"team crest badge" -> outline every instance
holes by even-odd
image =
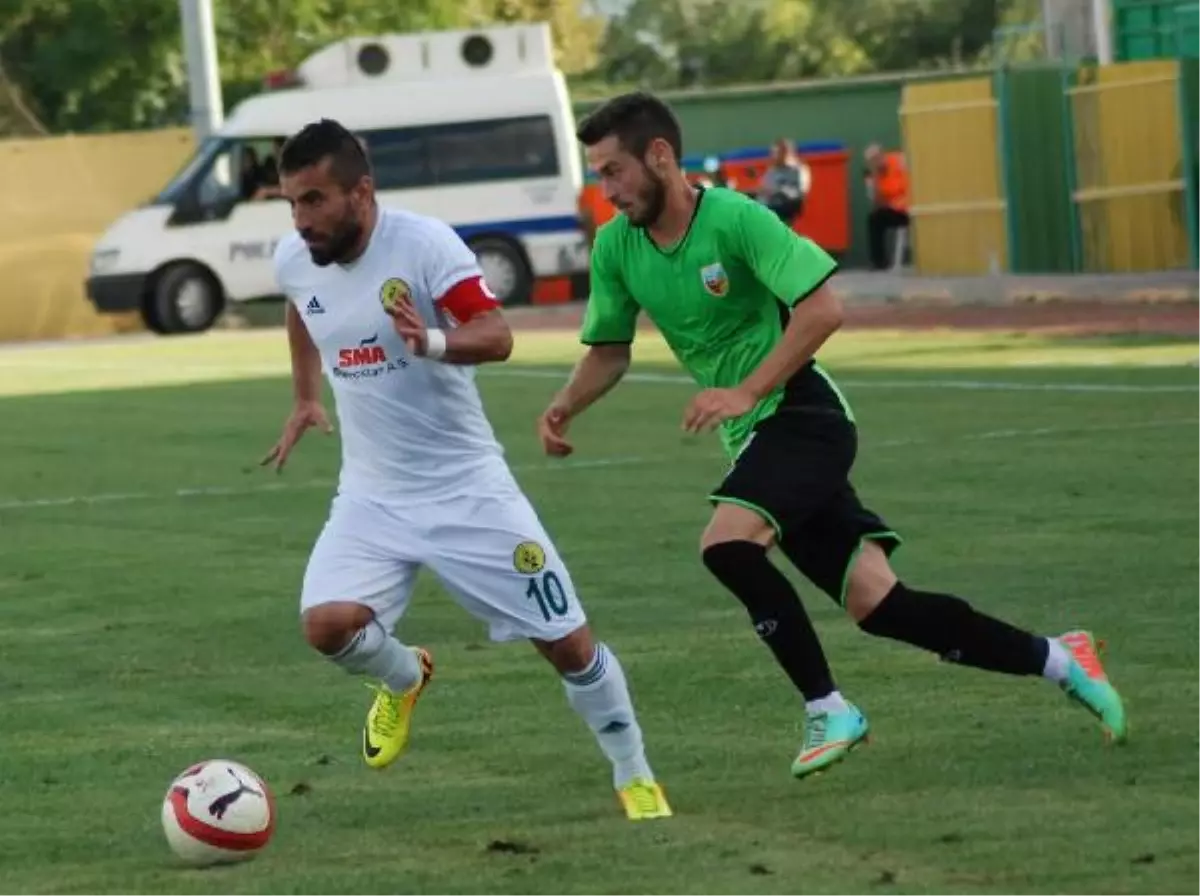
[[[728,293],[730,284],[729,278],[722,264],[719,262],[702,267],[700,273],[702,282],[707,292],[716,297],[723,297]]]
[[[393,310],[398,303],[411,299],[411,290],[409,286],[404,280],[397,278],[388,278],[381,287],[379,297],[384,310],[389,312]]]
[[[532,575],[539,573],[545,567],[546,557],[544,548],[536,542],[526,541],[516,547],[513,557],[513,564],[516,571],[521,574]]]

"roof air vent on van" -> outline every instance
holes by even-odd
[[[390,59],[388,51],[382,44],[373,42],[364,44],[360,47],[357,56],[357,63],[362,72],[370,76],[377,76],[383,74],[389,67]]]
[[[461,52],[462,58],[469,66],[477,68],[485,66],[492,60],[494,50],[492,42],[486,36],[475,34],[468,37],[462,42]]]

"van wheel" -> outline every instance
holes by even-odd
[[[485,237],[469,243],[470,248],[475,252],[486,283],[501,303],[505,305],[528,304],[532,299],[533,277],[523,252],[514,244],[501,238]]]
[[[142,321],[147,330],[158,335],[165,335],[165,331],[161,322],[158,318],[152,292],[142,299],[141,313]]]
[[[147,300],[148,306],[143,313],[148,325],[155,332],[166,333],[201,332],[211,327],[222,309],[222,297],[219,285],[206,268],[190,263],[179,263],[166,268],[156,279]]]

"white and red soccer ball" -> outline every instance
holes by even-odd
[[[233,761],[215,759],[193,765],[173,780],[162,803],[162,822],[167,841],[174,853],[188,865],[201,866],[246,861],[263,849],[271,839],[275,825],[275,808],[274,799],[264,780],[246,766]]]

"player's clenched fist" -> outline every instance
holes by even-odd
[[[573,453],[573,447],[566,437],[570,416],[565,406],[554,402],[540,417],[538,423],[539,436],[544,450],[548,455],[558,457],[565,457]]]
[[[318,402],[298,402],[284,425],[283,431],[278,441],[259,464],[263,466],[273,463],[277,472],[281,471],[292,448],[309,428],[315,427],[327,434],[333,433],[333,428],[322,405]]]

